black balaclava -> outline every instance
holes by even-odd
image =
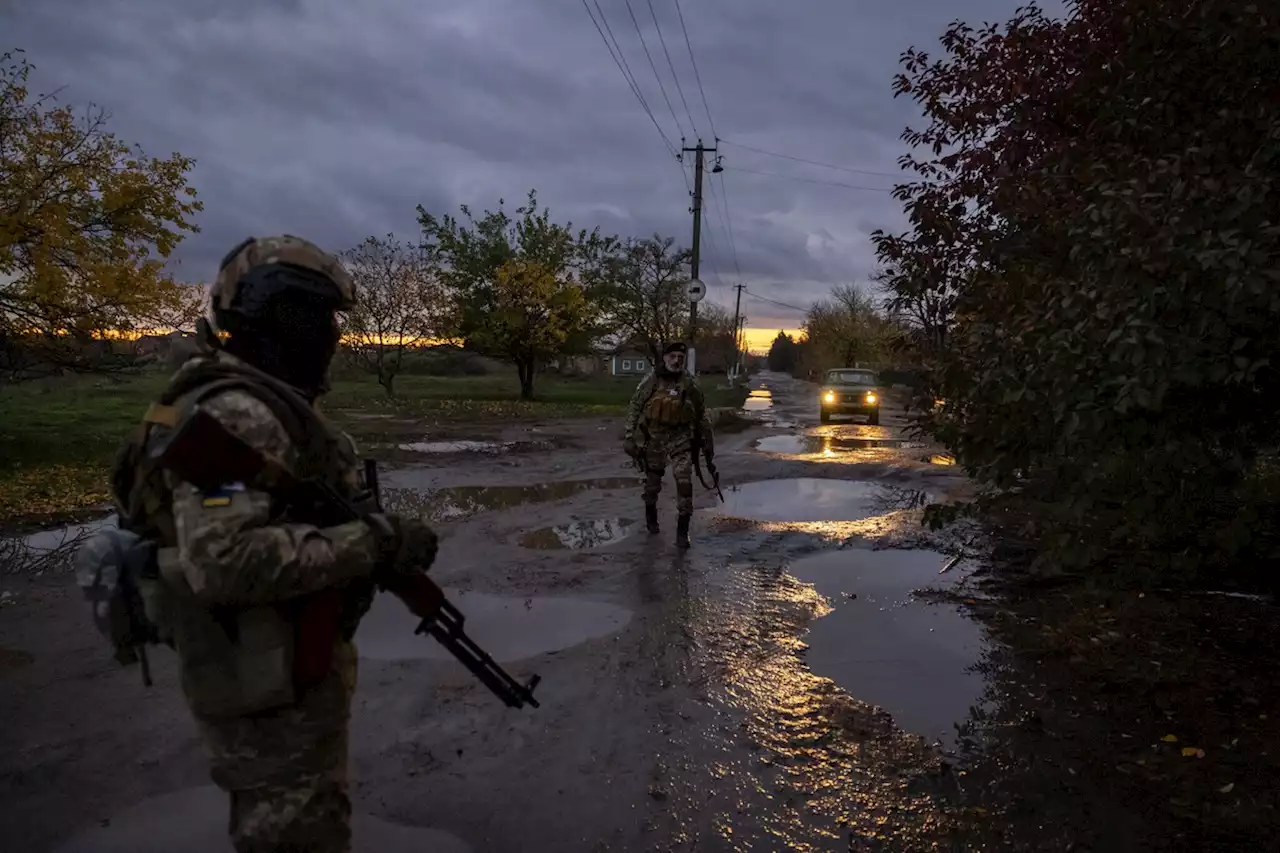
[[[328,391],[328,368],[338,348],[339,334],[335,313],[341,303],[338,288],[326,277],[313,271],[287,264],[279,263],[253,269],[243,279],[230,309],[219,312],[218,323],[230,335],[222,347],[230,354],[298,389],[306,398],[313,399]]]

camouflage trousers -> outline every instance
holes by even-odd
[[[353,645],[344,642],[338,647],[334,669],[323,681],[306,691],[297,704],[249,716],[222,720],[197,719],[211,759],[211,777],[230,797],[230,834],[235,853],[350,853],[350,802],[348,794],[348,724],[356,677],[356,657]]]
[[[655,505],[661,490],[666,467],[669,461],[676,486],[676,501],[678,515],[692,514],[693,498],[691,443],[692,437],[688,431],[677,432],[655,431],[649,435],[644,450],[645,483],[643,489],[643,500],[646,505]]]

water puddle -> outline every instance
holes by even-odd
[[[606,603],[567,597],[507,597],[475,592],[446,591],[448,598],[465,615],[467,633],[496,660],[505,663],[565,649],[595,638],[615,634],[631,620],[632,611]],[[453,656],[429,636],[413,634],[419,621],[392,595],[377,595],[369,612],[362,621],[356,636],[356,644],[362,658],[387,661],[411,659],[454,660]]]
[[[227,824],[227,794],[211,785],[156,796],[109,818],[55,849],[55,853],[171,853],[179,850],[185,853],[232,853]],[[352,853],[417,853],[428,850],[438,853],[470,853],[472,848],[454,835],[440,830],[394,824],[368,814],[352,814]]]
[[[634,521],[626,518],[605,518],[607,519],[575,520],[563,525],[538,529],[524,534],[519,541],[523,547],[541,549],[567,549],[576,550],[593,548],[614,543],[627,537],[633,530]]]
[[[773,408],[773,401],[771,391],[763,388],[750,391],[748,397],[744,402],[742,407],[744,411],[763,411]]]
[[[764,452],[780,454],[820,454],[826,457],[833,457],[839,454],[862,450],[884,448],[900,448],[911,445],[903,439],[874,437],[839,437],[823,435],[779,435],[759,439],[756,443],[756,448]]]
[[[65,570],[68,566],[81,542],[104,527],[117,525],[117,516],[113,514],[95,520],[70,524],[37,532],[0,538],[0,573],[37,575]]]
[[[854,521],[903,509],[919,508],[929,502],[930,496],[922,491],[873,482],[811,478],[799,478],[762,481],[738,485],[724,490],[725,501],[720,510],[720,514],[755,521],[786,522]]]
[[[963,722],[981,698],[986,683],[974,667],[985,648],[981,627],[952,603],[929,603],[911,593],[924,586],[950,588],[966,575],[962,568],[939,574],[949,559],[946,555],[929,551],[851,549],[800,559],[787,568],[788,573],[811,586],[830,603],[831,611],[810,624],[805,661],[813,674],[831,679],[855,698],[882,707],[892,715],[902,729],[955,745],[955,724]]]
[[[385,494],[387,505],[391,511],[415,511],[435,521],[444,521],[465,518],[482,512],[508,509],[528,504],[563,500],[588,490],[614,490],[639,488],[643,481],[634,477],[612,477],[582,480],[561,481],[524,486],[454,486],[427,492],[411,488],[388,488]],[[400,480],[412,472],[402,471]]]
[[[495,454],[542,449],[551,449],[554,445],[549,441],[487,441],[465,440],[441,440],[443,441],[403,443],[398,445],[398,450],[428,454],[474,453]]]

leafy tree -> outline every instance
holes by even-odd
[[[888,286],[905,299],[931,283],[954,300],[953,326],[932,382],[946,401],[929,426],[981,480],[1003,488],[1024,474],[1063,502],[1054,534],[1059,556],[1089,562],[1111,546],[1198,558],[1247,546],[1258,513],[1273,511],[1246,501],[1245,492],[1258,450],[1280,444],[1280,339],[1274,332],[1280,322],[1280,230],[1275,215],[1280,179],[1280,116],[1262,81],[1280,79],[1276,18],[1267,5],[1223,0],[1076,0],[1066,20],[1049,20],[1036,7],[1022,8],[1008,24],[975,29],[957,22],[942,36],[943,58],[909,50],[894,88],[922,104],[928,126],[903,134],[915,150],[901,160],[919,179],[896,190],[912,222],[909,233],[874,235]]]
[[[768,370],[778,372],[789,372],[793,370],[797,361],[797,345],[791,336],[780,330],[772,343],[767,358]]]
[[[494,313],[510,309],[515,295],[502,289],[520,280],[543,284],[543,275],[551,276],[557,287],[538,287],[538,294],[566,299],[562,291],[576,288],[583,297],[583,309],[575,313],[579,326],[556,331],[562,345],[581,337],[582,330],[597,327],[602,295],[610,285],[611,260],[617,240],[600,236],[598,230],[573,232],[571,224],[552,223],[548,209],[538,210],[536,192],[531,189],[525,204],[515,209],[516,219],[506,212],[500,199],[498,209],[476,218],[465,204],[460,209],[465,222],[447,214],[438,218],[419,205],[418,216],[428,254],[454,304],[455,335],[462,338],[469,347],[497,357],[514,359],[520,376],[522,398],[532,399],[534,375],[545,359],[555,355],[539,346],[532,349],[516,347],[494,329],[508,328],[509,317],[493,318]],[[543,306],[549,316],[556,316],[559,306]],[[506,267],[505,278],[500,282],[498,272]]]
[[[406,350],[422,345],[441,329],[446,300],[427,254],[419,247],[406,245],[389,233],[385,238],[370,236],[358,246],[343,253],[343,260],[357,284],[358,303],[343,318],[344,352],[354,365],[374,375],[390,397],[394,395],[394,380],[401,370]]]
[[[570,336],[587,324],[591,308],[582,288],[541,262],[513,259],[503,264],[497,271],[492,304],[486,313],[484,323],[475,333],[475,339],[486,351],[504,354],[518,366],[522,399],[532,399],[536,367],[562,350]]]
[[[697,369],[718,372],[727,372],[732,365],[736,349],[732,313],[721,304],[705,300],[699,304],[697,322],[696,353]]]
[[[152,159],[106,130],[108,115],[97,107],[83,113],[28,91],[31,66],[17,51],[0,55],[0,348],[9,354],[8,366],[23,365],[25,373],[38,364],[59,369],[89,369],[102,363],[92,358],[94,340],[179,325],[191,307],[193,291],[171,278],[163,263],[188,232],[199,231],[190,218],[203,207],[186,180],[194,161],[177,154],[165,159]]]
[[[690,303],[685,294],[685,286],[689,279],[690,250],[674,247],[674,238],[655,235],[641,240],[630,239],[620,246],[612,259],[607,287],[607,310],[611,323],[618,334],[635,345],[644,347],[653,363],[657,364],[663,345],[686,336]]]

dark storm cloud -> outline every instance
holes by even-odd
[[[444,4],[414,0],[232,0],[216,4],[181,0],[45,0],[0,6],[0,33],[37,65],[37,89],[64,86],[62,100],[108,106],[113,131],[157,155],[177,150],[198,160],[193,179],[206,205],[199,233],[180,249],[184,277],[201,279],[229,246],[250,233],[296,231],[338,250],[374,233],[416,234],[415,205],[442,212],[520,203],[531,186],[558,219],[625,235],[669,234],[688,242],[690,160],[680,167],[630,91],[580,1],[480,0]],[[832,170],[763,155],[729,142],[875,172],[895,173],[903,127],[918,120],[914,104],[890,96],[899,53],[911,44],[931,48],[957,10],[950,0],[874,4],[829,0],[787,5],[769,0],[682,0],[681,4],[726,170],[710,178],[704,205],[703,273],[716,300],[731,304],[729,284],[742,279],[757,295],[803,307],[840,282],[866,281],[875,268],[868,232],[903,227],[902,212],[888,193],[894,178]],[[630,1],[677,117],[660,92],[624,0],[597,0],[668,142],[714,140],[673,0]],[[798,311],[750,298],[743,302],[753,325],[795,327]],[[980,0],[962,10],[970,22],[1009,17],[1018,0]],[[676,90],[652,17],[655,13],[684,91]]]

